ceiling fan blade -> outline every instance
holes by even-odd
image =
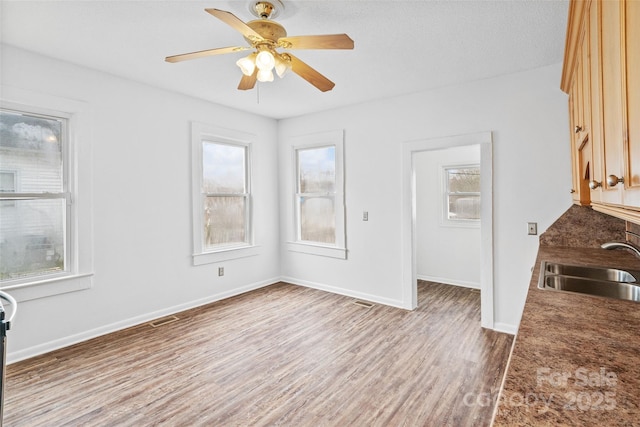
[[[320,90],[320,91],[325,92],[331,90],[335,85],[335,84],[317,71],[291,54],[288,54],[291,60],[292,71],[294,72]]]
[[[239,32],[245,37],[253,42],[263,41],[263,37],[251,28],[245,23],[233,14],[229,12],[213,8],[206,8],[205,11],[216,17],[233,28]]]
[[[256,83],[257,79],[257,74],[258,70],[257,67],[256,67],[252,75],[250,76],[243,74],[240,82],[238,86],[238,90],[248,90],[253,89]]]
[[[182,54],[171,56],[166,57],[164,61],[172,63],[188,60],[209,56],[238,52],[250,49],[249,47],[227,47],[223,48],[218,48],[205,50]]]
[[[279,38],[278,42],[288,49],[354,49],[354,42],[347,34],[334,34],[332,35],[296,36]]]

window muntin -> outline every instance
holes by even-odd
[[[336,189],[336,147],[333,145],[322,147],[301,148],[296,150],[297,178],[296,204],[297,208],[297,237],[299,241],[332,245],[336,245],[336,211],[335,207]]]
[[[444,167],[445,198],[444,205],[444,216],[446,221],[478,221],[480,218],[480,169],[479,165],[465,165],[467,166]]]
[[[0,281],[3,285],[27,280],[42,279],[68,272],[70,268],[69,256],[70,214],[68,207],[72,199],[68,190],[66,153],[68,118],[35,114],[25,111],[0,109],[0,170],[11,171],[13,178],[12,189],[8,172],[4,173],[0,197],[0,254],[2,261],[0,272]]]
[[[214,251],[222,248],[250,244],[249,222],[249,209],[250,205],[248,171],[248,147],[244,145],[239,145],[208,140],[202,140],[201,146],[202,154],[202,176],[201,193],[202,199],[203,251]]]

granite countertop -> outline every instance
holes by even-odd
[[[559,425],[602,426],[640,426],[640,303],[571,293],[537,289],[540,265],[543,260],[562,262],[569,264],[616,267],[640,270],[640,260],[626,250],[612,250],[540,246],[518,332],[514,344],[502,390],[498,398],[493,426]]]

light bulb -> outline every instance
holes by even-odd
[[[244,75],[249,76],[253,75],[255,68],[255,61],[254,63],[255,54],[252,54],[248,56],[243,58],[242,58],[236,62],[236,65],[238,65]]]
[[[270,51],[263,50],[257,54],[256,61],[256,65],[259,70],[265,70],[269,71],[272,70],[275,64],[275,60],[273,55]]]
[[[270,69],[266,70],[262,69],[259,69],[257,75],[257,80],[261,82],[272,82],[274,79],[273,73]]]

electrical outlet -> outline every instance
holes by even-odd
[[[363,211],[363,216],[362,220],[364,221],[368,221],[368,211]]]
[[[224,267],[219,267],[218,270],[218,276],[224,276]]]
[[[537,223],[533,222],[529,222],[528,225],[528,235],[537,235]]]

